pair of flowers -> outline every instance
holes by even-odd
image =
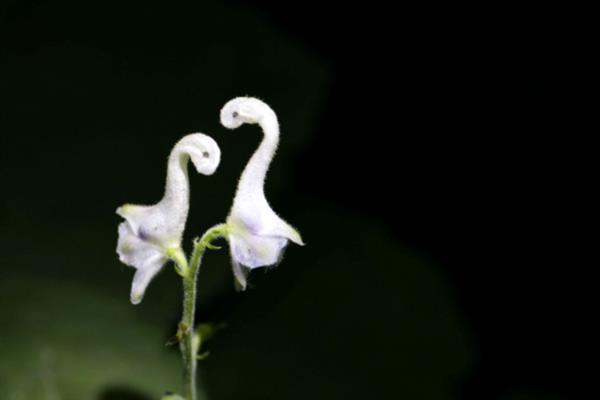
[[[180,247],[189,208],[189,183],[187,171],[188,161],[191,160],[197,171],[205,175],[212,175],[220,163],[220,150],[216,142],[209,136],[199,133],[184,136],[174,147],[169,156],[165,194],[160,202],[151,206],[125,204],[117,209],[117,213],[126,220],[119,225],[117,251],[120,261],[136,269],[131,290],[131,302],[136,305],[140,303],[150,282],[170,259],[180,266],[185,264],[185,257]],[[273,211],[266,199],[264,192],[264,182],[268,168],[277,148],[279,139],[279,126],[276,114],[267,104],[255,98],[239,97],[227,102],[220,112],[220,124],[229,129],[235,129],[245,123],[259,125],[263,130],[264,138],[246,166],[240,178],[231,210],[221,231],[229,244],[234,275],[240,288],[245,290],[247,270],[277,264],[288,241],[303,245],[300,234]]]

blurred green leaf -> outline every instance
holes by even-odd
[[[0,378],[2,392],[7,394],[7,398],[73,400],[105,398],[100,395],[111,388],[121,387],[145,394],[148,399],[155,399],[168,388],[179,388],[181,368],[179,354],[164,347],[164,328],[144,321],[135,307],[129,305],[126,298],[118,299],[79,284],[29,276],[16,276],[0,281],[0,292],[3,299],[11,299],[12,308],[0,308],[2,355],[0,359]]]

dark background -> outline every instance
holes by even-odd
[[[0,340],[0,397],[10,399],[157,399],[163,390],[179,390],[177,349],[162,346],[174,332],[180,309],[179,281],[169,266],[150,286],[146,299],[138,308],[127,303],[132,270],[118,263],[115,251],[119,219],[113,212],[121,203],[151,203],[161,199],[168,151],[183,134],[199,131],[212,135],[223,150],[222,163],[214,177],[191,175],[192,202],[185,243],[226,217],[240,172],[261,138],[256,126],[230,132],[218,125],[218,110],[230,98],[246,94],[264,99],[278,114],[282,128],[281,146],[268,177],[267,194],[275,210],[300,230],[308,246],[291,246],[279,268],[252,272],[250,291],[235,293],[226,250],[208,255],[202,270],[198,320],[228,324],[208,346],[211,356],[201,364],[201,384],[208,399],[563,399],[572,394],[576,349],[570,280],[557,272],[558,250],[540,234],[552,226],[552,206],[538,191],[557,175],[539,125],[547,71],[541,60],[550,36],[541,10],[424,5],[387,7],[376,3],[352,4],[248,2],[143,3],[78,2],[66,1],[1,1],[0,12],[0,125],[3,185],[0,207]]]

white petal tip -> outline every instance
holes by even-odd
[[[233,263],[232,263],[234,279],[234,284],[236,291],[244,291],[247,286],[247,278],[248,270],[233,259]]]
[[[216,170],[220,162],[221,153],[218,144],[210,137],[201,133],[194,133],[185,136],[177,143],[172,153],[178,148],[189,155],[197,171],[205,175],[212,175]],[[179,162],[177,158],[175,162]]]
[[[136,294],[132,293],[130,297],[130,300],[133,305],[137,305],[140,304],[143,298],[143,294],[139,294],[139,293]]]
[[[297,230],[292,228],[293,229],[293,233],[289,238],[292,242],[300,246],[304,246],[305,244],[300,234]]]
[[[294,243],[300,246],[304,246],[305,244],[305,243],[299,233],[295,230],[293,230],[293,234],[289,236],[289,239]]]
[[[237,97],[227,102],[223,107],[220,113],[220,121],[223,126],[229,129],[235,129],[245,123],[254,124],[259,122],[264,115],[265,109],[270,110],[270,109],[265,103],[258,99],[251,97]]]

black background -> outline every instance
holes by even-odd
[[[35,260],[37,238],[51,237],[61,251],[61,231],[96,230],[95,244],[87,244],[113,264],[103,267],[118,271],[124,308],[130,271],[112,259],[118,220],[112,213],[121,202],[158,200],[162,189],[163,158],[180,135],[199,129],[217,139],[223,150],[222,178],[192,177],[192,200],[207,197],[204,211],[192,202],[192,224],[203,228],[226,214],[236,178],[257,141],[252,127],[230,134],[216,124],[219,107],[235,95],[254,95],[271,104],[282,123],[282,146],[272,169],[267,191],[275,209],[303,232],[307,248],[291,248],[280,267],[265,275],[256,273],[253,290],[240,295],[224,284],[201,299],[199,320],[228,322],[232,327],[215,340],[211,356],[202,366],[209,398],[369,398],[544,399],[567,398],[572,391],[576,350],[570,279],[558,273],[559,249],[546,239],[556,220],[549,199],[539,193],[558,174],[539,118],[548,88],[543,54],[551,39],[542,10],[428,4],[388,6],[374,2],[355,5],[312,2],[141,3],[4,1],[1,10],[1,116],[3,199],[2,215],[5,261],[19,271],[19,250]],[[76,261],[55,265],[32,262],[31,272],[82,283],[91,276]],[[425,264],[438,283],[404,274],[394,252]],[[269,338],[269,328],[302,326],[289,337]],[[173,302],[171,321],[163,327],[165,338],[174,327],[178,311]],[[10,314],[18,300],[4,298],[0,311]],[[135,387],[102,398],[132,398]],[[95,271],[99,289],[115,285]],[[423,326],[411,337],[405,324],[415,321]],[[286,293],[294,288],[305,294],[291,301]],[[441,307],[427,297],[441,290]],[[216,269],[207,271],[206,285],[220,273]],[[448,327],[427,322],[449,317]],[[423,356],[430,343],[444,343]],[[228,261],[223,254],[218,260],[224,272]],[[437,367],[444,379],[428,376]],[[395,311],[411,307],[410,317]],[[409,300],[393,291],[410,291]],[[414,345],[398,345],[404,340],[415,340]],[[247,332],[245,323],[259,321]],[[419,298],[414,309],[406,303]],[[175,281],[166,273],[159,279]]]

